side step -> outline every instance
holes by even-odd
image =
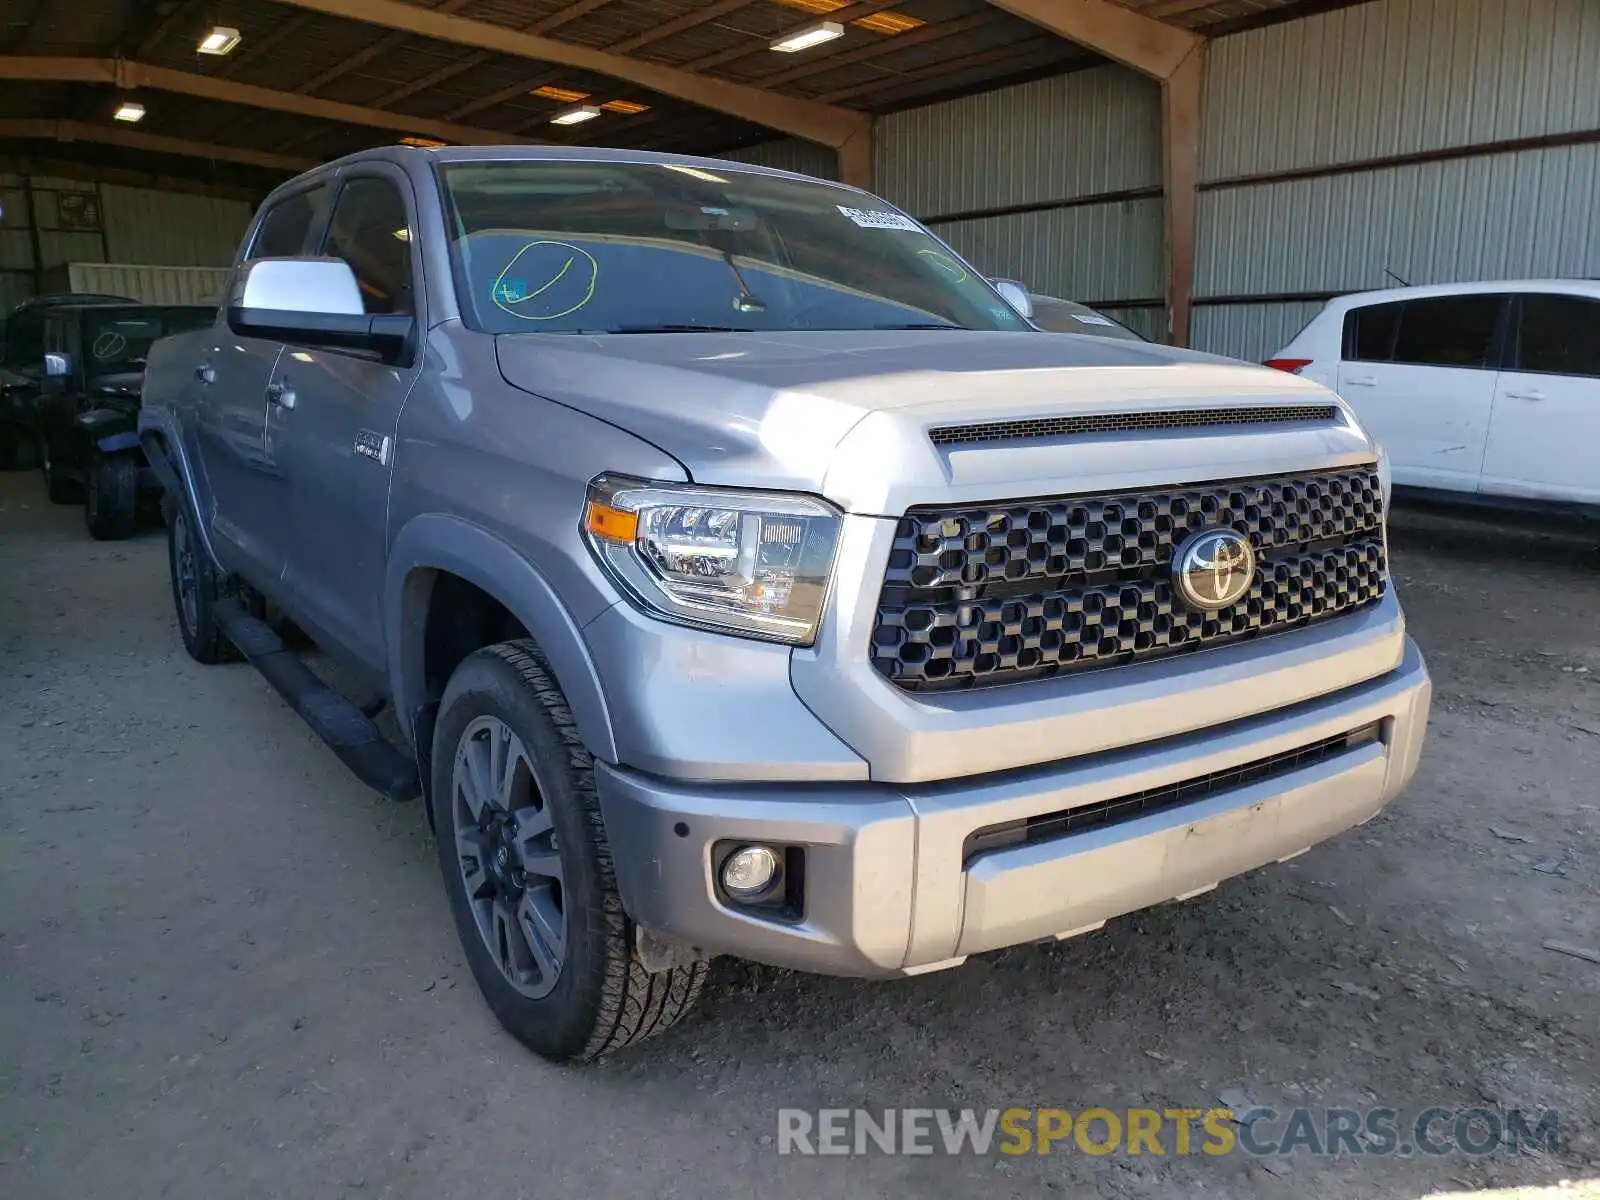
[[[410,757],[387,740],[367,714],[317,677],[296,654],[287,649],[269,624],[249,614],[237,600],[219,600],[214,606],[214,615],[225,634],[295,711],[361,781],[394,802],[413,799],[422,794],[417,771]]]

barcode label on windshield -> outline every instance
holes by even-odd
[[[864,228],[893,229],[913,231],[919,231],[917,224],[909,218],[899,213],[876,210],[867,210],[838,205],[838,210],[857,225]]]

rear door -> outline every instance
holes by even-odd
[[[1386,302],[1351,309],[1346,316],[1338,390],[1387,450],[1397,484],[1461,491],[1475,491],[1483,460],[1495,390],[1498,356],[1509,298],[1501,295],[1466,294]]]
[[[1530,293],[1516,296],[1504,371],[1499,376],[1480,488],[1483,493],[1600,504],[1600,298],[1552,293]]]
[[[197,384],[198,452],[212,508],[211,522],[219,558],[271,596],[284,566],[280,482],[266,440],[267,392],[284,345],[276,341],[239,335],[227,325],[225,306],[210,331],[211,337],[193,341],[200,350],[192,367]],[[276,200],[263,215],[244,260],[309,254],[320,240],[325,224],[329,186],[324,182]],[[242,273],[235,271],[234,290],[240,286]]]
[[[343,648],[360,663],[380,672],[384,669],[381,597],[394,436],[401,408],[418,374],[418,354],[408,355],[406,361],[382,361],[372,354],[291,343],[280,361],[273,385],[279,396],[293,396],[292,405],[271,404],[268,416],[268,447],[285,483],[279,526],[286,536],[286,585],[300,620],[330,649]],[[353,269],[368,313],[415,315],[421,328],[419,268],[412,236],[414,203],[408,178],[397,168],[373,162],[344,174],[320,254],[344,259]]]

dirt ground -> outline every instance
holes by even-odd
[[[884,985],[816,978],[723,961],[698,1011],[672,1034],[595,1068],[556,1068],[528,1055],[496,1026],[465,972],[419,806],[391,807],[361,789],[246,666],[203,668],[186,658],[174,628],[160,528],[122,545],[90,542],[78,510],[49,507],[33,475],[0,474],[0,1197],[253,1197],[793,1197],[1232,1196],[1423,1198],[1524,1186],[1524,1196],[1600,1196],[1600,965],[1542,948],[1547,939],[1600,948],[1600,557],[1593,545],[1411,516],[1395,532],[1396,579],[1437,684],[1433,724],[1418,782],[1378,820],[1295,860],[1070,942],[998,953],[949,972]],[[1197,1156],[779,1157],[774,1141],[779,1107],[1210,1107],[1233,1105],[1559,1109],[1565,1147],[1557,1155],[1263,1159]]]

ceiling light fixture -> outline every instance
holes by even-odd
[[[216,26],[197,44],[198,53],[215,56],[225,56],[237,47],[241,40],[240,31],[236,28]]]
[[[806,50],[838,38],[844,33],[843,26],[837,22],[823,21],[818,24],[796,32],[770,44],[770,50],[783,53],[793,53]]]
[[[115,120],[130,123],[136,123],[144,117],[146,112],[145,107],[140,103],[129,101],[122,101],[113,114]]]
[[[600,115],[601,111],[598,107],[585,105],[570,109],[552,118],[551,123],[559,125],[575,125],[591,120]]]

